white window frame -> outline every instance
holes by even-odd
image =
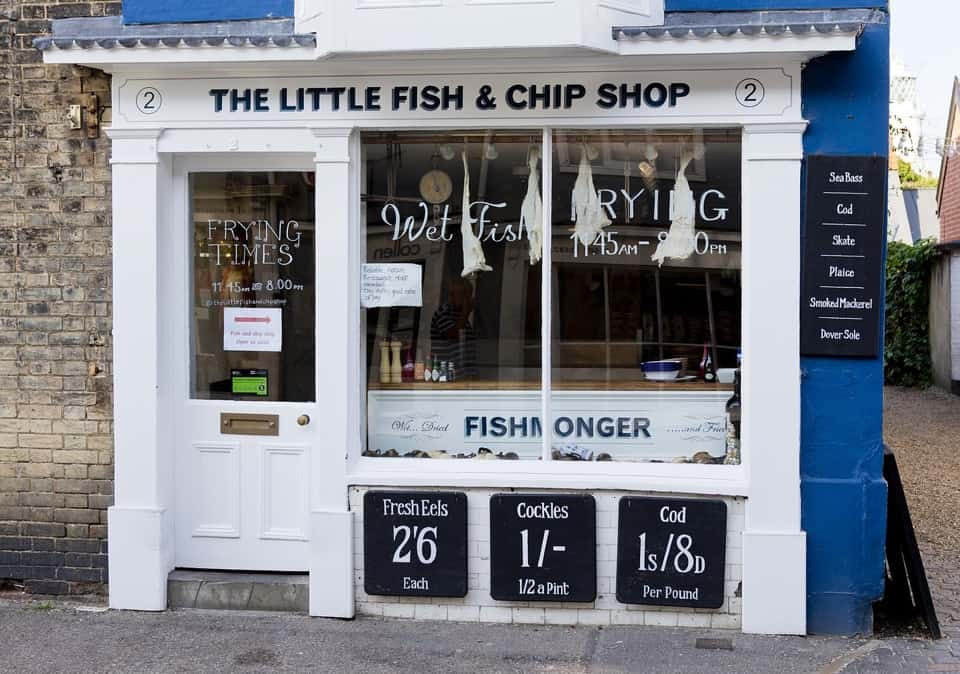
[[[367,384],[366,359],[364,355],[357,363],[360,431],[359,442],[350,451],[348,473],[350,483],[380,486],[439,486],[462,487],[627,489],[737,496],[747,496],[750,456],[750,443],[743,443],[740,465],[677,464],[623,461],[597,462],[569,462],[552,460],[552,422],[542,422],[545,430],[541,437],[541,460],[499,461],[458,460],[434,461],[362,456],[368,435],[366,412]],[[553,322],[552,226],[544,226],[541,262],[541,355],[540,418],[548,420],[553,418],[552,352]],[[539,126],[543,151],[541,182],[544,223],[552,223],[553,177],[554,126]],[[357,221],[351,226],[353,246],[357,260],[365,259],[364,223]],[[747,167],[744,157],[746,125],[730,124],[716,127],[741,130],[741,203],[745,200],[745,175]],[[593,126],[583,126],[584,131],[631,129],[627,124],[598,125],[595,120]],[[694,125],[675,122],[643,127],[649,129],[701,128]],[[531,127],[494,122],[492,129],[526,130]],[[354,169],[356,182],[360,180],[364,169],[359,163]],[[741,311],[741,330],[744,336],[749,328]],[[354,139],[359,157],[360,133]],[[746,277],[744,257],[741,267],[742,280]],[[358,328],[356,340],[362,339],[364,332]],[[742,222],[741,235],[746,239],[745,228]],[[744,408],[751,403],[744,397]]]

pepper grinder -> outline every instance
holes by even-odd
[[[389,343],[385,340],[381,340],[380,347],[380,384],[388,384],[391,380],[391,371],[390,358]]]
[[[402,382],[402,365],[400,351],[402,346],[402,342],[398,340],[392,340],[389,345],[392,353],[392,358],[390,359],[389,382],[391,383],[398,384]]]

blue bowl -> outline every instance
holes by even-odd
[[[682,367],[682,362],[679,360],[660,360],[658,361],[649,361],[641,363],[641,368],[647,378],[653,380],[668,380],[677,378]]]

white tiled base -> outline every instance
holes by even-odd
[[[369,595],[364,591],[363,526],[363,496],[368,487],[350,487],[350,508],[354,513],[354,580],[357,614],[414,619],[499,623],[581,625],[646,625],[740,629],[741,623],[742,538],[745,499],[723,497],[728,506],[725,587],[725,602],[718,610],[663,608],[622,604],[616,600],[616,566],[619,500],[623,496],[640,496],[645,494],[620,492],[591,492],[597,504],[597,599],[592,603],[503,602],[494,600],[490,595],[489,501],[491,496],[504,490],[480,489],[463,489],[468,498],[468,594],[463,598],[390,597]]]

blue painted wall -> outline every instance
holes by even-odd
[[[195,22],[290,17],[294,15],[294,0],[123,0],[123,20],[127,24],[178,22]]]
[[[774,9],[829,9],[864,8],[887,8],[887,0],[665,0],[665,11],[720,11]]]
[[[285,17],[294,16],[294,0],[205,0],[123,0],[123,15],[125,23],[197,22],[209,21]],[[802,9],[887,7],[887,0],[666,0],[666,11],[711,11],[773,9]]]
[[[808,536],[808,630],[813,633],[849,634],[867,632],[872,628],[872,604],[883,592],[887,484],[882,477],[882,432],[883,370],[882,358],[863,360],[803,358],[802,393],[801,470],[803,503],[803,526]],[[868,27],[855,53],[830,55],[810,62],[803,75],[803,110],[811,124],[805,137],[805,154],[888,156],[888,129],[889,25]]]

